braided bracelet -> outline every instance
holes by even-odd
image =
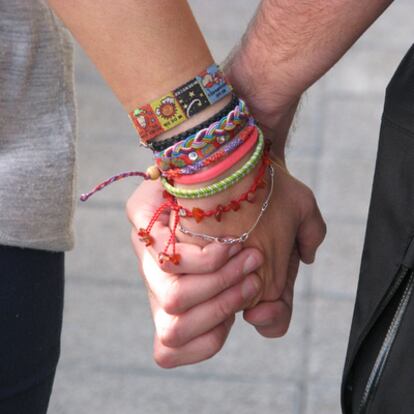
[[[183,176],[191,175],[195,174],[199,171],[208,166],[219,161],[223,158],[228,156],[236,151],[242,144],[251,139],[254,130],[256,130],[256,126],[250,125],[245,128],[231,140],[218,150],[212,154],[198,161],[191,165],[188,165],[182,168],[175,168],[164,171],[162,175],[167,178],[176,180],[178,182],[182,182]]]
[[[258,127],[254,127],[246,133],[248,139],[246,139],[243,145],[241,145],[235,150],[219,162],[213,165],[212,167],[191,175],[180,176],[174,179],[174,182],[180,184],[197,184],[213,180],[220,176],[234,166],[238,162],[244,158],[254,147],[258,139]],[[234,141],[233,139],[230,143]]]
[[[245,232],[238,237],[222,236],[214,236],[203,233],[198,233],[186,228],[179,222],[177,226],[179,231],[186,235],[193,237],[199,238],[207,242],[215,242],[221,244],[230,245],[245,242],[256,227],[267,209],[270,203],[274,187],[274,169],[272,165],[269,165],[269,169],[271,178],[271,183],[269,191],[267,197],[263,203],[259,214],[255,221],[248,231]]]
[[[225,144],[241,130],[247,123],[254,124],[254,120],[250,115],[248,109],[241,99],[238,106],[226,116],[219,121],[212,124],[207,128],[201,130],[195,134],[163,151],[154,153],[155,161],[159,168],[164,171],[176,167],[181,168],[191,164],[211,154],[218,148]]]
[[[224,117],[232,110],[238,105],[239,100],[237,96],[233,94],[231,101],[220,111],[198,125],[179,134],[161,141],[150,141],[145,145],[155,152],[160,152],[177,143],[184,140],[190,136],[196,133],[201,129],[207,128],[214,122],[220,121]]]
[[[239,104],[225,117],[224,117],[218,122],[213,123],[207,128],[201,130],[184,140],[175,144],[164,151],[156,155],[160,157],[166,157],[177,156],[181,153],[189,153],[194,149],[202,148],[215,139],[219,139],[219,137],[233,130],[245,121],[250,117],[250,112],[247,106],[243,100],[239,98]]]
[[[157,153],[155,153],[154,158],[155,163],[161,171],[167,171],[174,168],[184,168],[208,157],[227,143],[231,141],[236,135],[240,133],[245,126],[245,124],[241,124],[232,130],[222,135],[215,137],[213,137],[200,148],[195,149],[190,152],[171,157],[159,157]]]
[[[204,211],[199,208],[195,207],[191,211],[178,204],[177,199],[167,193],[163,195],[167,200],[159,206],[153,215],[146,228],[139,228],[137,234],[139,238],[147,247],[154,243],[154,239],[151,233],[153,227],[161,215],[166,211],[171,211],[173,218],[170,236],[166,242],[163,249],[158,255],[158,259],[160,264],[164,263],[168,261],[174,264],[178,264],[181,260],[181,256],[176,250],[176,232],[180,225],[182,227],[180,223],[182,217],[189,217],[194,218],[196,222],[200,222],[204,217],[208,217],[214,215],[217,221],[221,222],[221,215],[226,212],[239,210],[241,201],[246,201],[253,202],[252,195],[257,189],[266,187],[263,177],[265,171],[270,162],[268,155],[268,148],[266,144],[265,153],[263,157],[263,161],[252,187],[237,200],[233,200],[225,206],[218,205],[215,210],[210,210]],[[270,165],[272,175],[271,192],[273,191],[273,169]],[[262,208],[267,205],[270,199],[270,194]],[[246,238],[256,225],[260,217],[251,229],[247,234]]]
[[[253,170],[262,156],[264,149],[264,140],[262,131],[259,129],[259,139],[256,147],[250,159],[238,170],[231,175],[217,182],[202,188],[194,189],[184,189],[175,187],[168,182],[166,178],[161,177],[162,184],[167,192],[178,198],[194,199],[208,197],[223,191],[234,185]]]
[[[177,88],[168,92],[163,96],[130,112],[129,116],[138,133],[143,144],[149,140],[179,125],[194,115],[223,98],[231,92],[232,88],[225,78],[224,74],[217,64],[212,64],[202,72],[189,81]]]

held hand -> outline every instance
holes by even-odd
[[[275,172],[274,179],[274,188],[269,206],[258,225],[244,245],[248,247],[255,247],[263,253],[264,259],[263,264],[257,272],[262,282],[262,289],[255,297],[249,309],[244,311],[245,320],[255,326],[260,334],[267,337],[279,337],[287,331],[292,313],[293,290],[300,259],[305,263],[312,263],[318,247],[322,242],[326,233],[326,226],[323,220],[312,191],[302,183],[290,175],[282,161],[273,162]],[[218,224],[214,219],[204,220],[198,224],[189,221],[185,225],[195,231],[217,235],[235,235],[243,233],[255,220],[268,190],[259,190],[254,204],[244,205],[237,213],[230,213]],[[199,208],[205,208],[206,203],[218,203],[223,202],[217,197],[230,197],[226,194],[196,201]],[[240,192],[248,186],[253,177],[249,176],[229,191]],[[196,242],[202,244],[198,239],[180,235],[180,239],[186,242]],[[268,189],[270,179],[266,181]]]
[[[260,280],[254,272],[263,262],[262,256],[258,250],[250,248],[242,250],[242,246],[238,245],[231,247],[212,244],[201,247],[191,244],[177,243],[177,251],[183,257],[178,266],[167,262],[160,267],[158,260],[158,252],[162,250],[171,233],[168,227],[169,214],[163,215],[153,228],[154,244],[148,247],[138,240],[137,229],[145,227],[156,209],[163,202],[161,183],[143,182],[129,200],[127,206],[127,214],[133,226],[131,234],[133,247],[140,261],[141,274],[147,289],[155,326],[154,347],[154,359],[161,367],[168,368],[195,363],[211,357],[221,349],[235,319],[235,313],[248,307],[260,289]]]
[[[237,94],[245,100],[267,139],[272,140],[272,153],[277,161],[276,174],[276,189],[271,208],[253,236],[247,243],[261,249],[265,256],[265,263],[260,274],[264,281],[263,293],[257,306],[244,312],[244,319],[254,325],[260,334],[269,337],[275,337],[285,334],[291,319],[294,285],[300,261],[311,263],[318,247],[325,237],[326,228],[312,191],[289,174],[285,162],[285,149],[289,131],[297,109],[303,89],[295,87],[295,79],[268,79],[278,71],[268,71],[268,65],[258,65],[255,59],[248,58],[253,49],[246,36],[243,43],[235,48],[225,62],[225,71]]]
[[[260,300],[256,306],[244,312],[244,319],[253,325],[260,334],[266,337],[278,337],[284,335],[289,327],[292,311],[294,285],[298,270],[300,260],[306,264],[313,263],[317,249],[324,239],[326,232],[326,226],[311,190],[302,183],[290,175],[285,166],[280,162],[276,165],[275,190],[271,205],[267,215],[258,227],[252,238],[248,240],[247,246],[254,246],[262,251],[265,258],[263,266],[258,273],[263,281],[263,288]]]

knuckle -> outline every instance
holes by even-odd
[[[148,216],[152,212],[145,209],[138,205],[135,193],[134,195],[130,196],[125,205],[125,211],[127,218],[132,225],[137,229],[142,226],[145,226],[147,222],[146,216]]]
[[[200,265],[200,269],[203,269],[204,273],[210,273],[214,271],[215,267],[215,265],[212,260],[208,260],[208,258],[203,252],[202,255],[200,258],[199,265]]]
[[[171,353],[164,349],[161,349],[161,347],[157,347],[154,351],[153,358],[156,364],[160,367],[166,369],[170,369],[175,367],[176,365],[173,358]]]
[[[133,210],[134,200],[133,196],[130,196],[127,201],[125,205],[125,213],[128,219],[128,220],[132,222],[133,216]]]
[[[299,191],[296,195],[295,202],[300,201],[299,206],[299,210],[303,218],[304,217],[310,214],[312,214],[317,206],[317,202],[314,194],[311,188],[305,184],[301,182],[300,184]]]
[[[286,335],[288,331],[290,323],[288,322],[290,321],[283,321],[283,322],[279,324],[276,330],[276,337],[282,337]]]
[[[232,279],[236,277],[237,277],[238,273],[239,273],[236,268],[231,268],[233,269],[226,269],[226,271],[216,271],[215,275],[217,286],[220,292],[225,290],[230,286],[231,280]]]
[[[173,278],[168,284],[163,293],[163,295],[160,299],[160,304],[162,308],[166,313],[170,314],[174,314],[181,313],[182,309],[182,290],[180,282],[177,278]]]
[[[130,240],[133,246],[134,245],[138,242],[137,237],[136,230],[133,228],[131,228],[130,236]]]
[[[214,307],[214,312],[216,320],[220,320],[220,321],[228,318],[234,314],[235,312],[232,305],[230,301],[224,300],[218,300]]]
[[[317,209],[317,203],[316,198],[313,192],[309,187],[305,186],[304,193],[304,204],[307,211],[313,211],[316,207]]]
[[[206,337],[206,339],[207,358],[210,358],[216,354],[223,348],[226,338],[226,334],[224,329],[217,329],[213,331]]]
[[[291,318],[291,314],[288,315],[288,316],[280,318],[276,318],[274,321],[274,325],[271,330],[271,337],[275,338],[279,338],[285,336],[287,333],[289,329]]]
[[[321,222],[319,238],[319,245],[325,239],[327,232],[327,225],[325,221],[321,217]]]
[[[265,287],[265,289],[267,293],[270,297],[278,299],[281,297],[285,290],[286,286],[286,282],[283,280],[278,280]],[[276,317],[279,315],[273,315]]]
[[[200,255],[199,261],[199,265],[200,269],[203,269],[203,273],[211,273],[215,271],[220,267],[222,260],[223,253],[215,252],[215,254],[209,254],[209,252],[203,249]]]
[[[170,323],[161,330],[158,335],[161,343],[165,346],[174,348],[179,346],[183,344],[182,335],[178,316],[174,318],[171,318]]]

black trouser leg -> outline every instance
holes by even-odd
[[[46,414],[56,367],[60,353],[60,340],[62,321],[64,285],[64,254],[28,249],[0,246],[0,414]]]

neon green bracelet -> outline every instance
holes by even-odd
[[[170,184],[165,177],[161,177],[162,184],[166,191],[172,195],[178,198],[195,199],[209,197],[225,190],[234,185],[253,170],[263,155],[264,145],[264,140],[263,133],[259,128],[259,136],[257,145],[250,159],[238,170],[231,175],[217,182],[202,188],[194,189],[187,189],[177,188]]]

